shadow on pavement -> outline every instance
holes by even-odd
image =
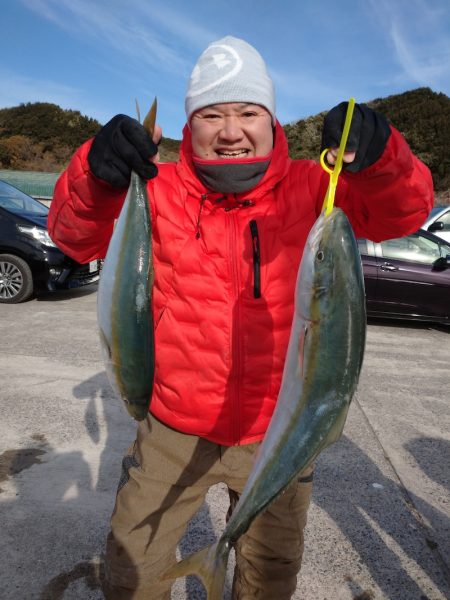
[[[42,590],[39,600],[60,600],[68,588],[80,581],[97,594],[101,594],[102,565],[99,555],[91,551],[99,542],[95,537],[90,539],[89,522],[96,518],[104,519],[106,511],[100,515],[88,513],[96,506],[92,499],[103,492],[102,498],[110,499],[119,480],[122,458],[127,441],[131,444],[134,429],[123,408],[114,397],[104,372],[100,372],[73,388],[74,397],[85,404],[84,415],[86,431],[94,445],[103,444],[95,483],[90,466],[80,451],[57,452],[44,437],[35,434],[28,450],[9,449],[0,456],[0,479],[14,478],[17,491],[16,499],[2,504],[2,509],[9,513],[13,507],[20,529],[15,540],[15,547],[26,549],[32,544],[36,555],[43,546],[46,550],[43,566],[47,571],[50,565],[67,564],[57,558],[69,535],[71,547],[79,548],[79,560],[70,571],[62,571],[50,579]],[[435,526],[450,529],[449,517],[424,501],[409,494],[409,499],[420,506],[420,511],[432,526],[427,527],[415,520],[405,493],[395,482],[384,476],[376,464],[345,435],[333,448],[333,452],[325,451],[318,459],[314,503],[326,512],[350,542],[386,599],[404,599],[406,590],[409,598],[424,598],[418,583],[412,579],[405,568],[402,554],[418,565],[446,598],[448,587],[444,588],[439,571],[430,557],[430,549],[437,556],[449,551],[439,547],[433,536]],[[449,441],[431,438],[419,438],[405,445],[426,475],[449,490],[448,470],[445,461],[450,449]],[[208,508],[205,504],[189,525],[187,532],[179,545],[183,557],[215,541],[215,535]],[[193,578],[186,578],[186,598],[200,599],[205,597],[198,581]],[[385,536],[394,541],[399,550],[394,552],[384,541]],[[423,536],[407,534],[412,525],[423,531]],[[17,474],[29,468],[32,478],[22,478]],[[33,486],[47,479],[49,484],[32,492]],[[32,505],[38,506],[39,522],[35,518]],[[329,486],[331,481],[337,481],[337,485]],[[107,521],[103,529],[106,535]],[[85,521],[86,527],[79,525]]]
[[[415,505],[417,498],[408,494],[393,481],[383,475],[375,463],[354,443],[345,435],[333,447],[332,453],[325,451],[318,459],[316,485],[313,501],[329,515],[355,549],[385,598],[402,600],[407,597],[427,600],[417,583],[409,575],[403,563],[401,553],[416,562],[445,597],[450,588],[443,589],[442,577],[435,567],[435,561],[430,559],[428,548],[440,552],[434,557],[441,562],[442,550],[433,539],[433,529],[416,520],[410,506],[410,498]],[[450,526],[449,517],[423,501],[419,500],[429,517],[430,524],[436,526]],[[383,540],[386,535],[398,546],[400,553],[394,552]],[[410,535],[411,527],[422,530],[423,536]],[[333,480],[338,481],[338,485],[331,487],[326,483]]]

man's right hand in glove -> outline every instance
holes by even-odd
[[[156,125],[153,140],[146,130],[137,120],[125,115],[116,115],[103,127],[95,137],[88,155],[88,160],[91,172],[96,177],[108,183],[115,188],[126,188],[129,184],[132,170],[145,179],[150,179],[156,176],[158,172],[156,164],[159,158],[157,144],[161,138],[161,128]]]

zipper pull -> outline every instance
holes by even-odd
[[[251,233],[252,240],[253,260],[254,288],[254,298],[261,298],[261,281],[260,258],[260,243],[258,229],[256,220],[251,220],[249,224]]]
[[[196,225],[196,231],[195,236],[198,240],[201,236],[200,225],[200,221],[203,208],[203,206],[207,198],[207,194],[202,194],[201,197]]]

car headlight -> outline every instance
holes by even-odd
[[[17,225],[18,230],[32,237],[38,241],[45,246],[52,247],[57,247],[57,246],[50,237],[47,230],[34,226],[35,227]]]

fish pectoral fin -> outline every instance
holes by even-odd
[[[306,339],[308,331],[308,327],[307,323],[305,323],[301,332],[299,340],[298,353],[298,371],[301,378],[303,378],[304,374],[304,370],[305,364],[304,360],[305,350]]]
[[[110,345],[106,336],[104,332],[100,327],[99,330],[99,335],[102,348],[106,355],[108,359],[112,359],[112,354]]]
[[[345,425],[349,407],[348,405],[341,413],[334,423],[328,434],[326,439],[326,443],[324,447],[328,446],[336,442],[340,439]]]
[[[218,542],[186,558],[172,566],[160,576],[161,580],[175,579],[181,577],[191,574],[197,575],[201,580],[207,593],[208,600],[222,600],[228,558],[230,550],[230,546]]]

